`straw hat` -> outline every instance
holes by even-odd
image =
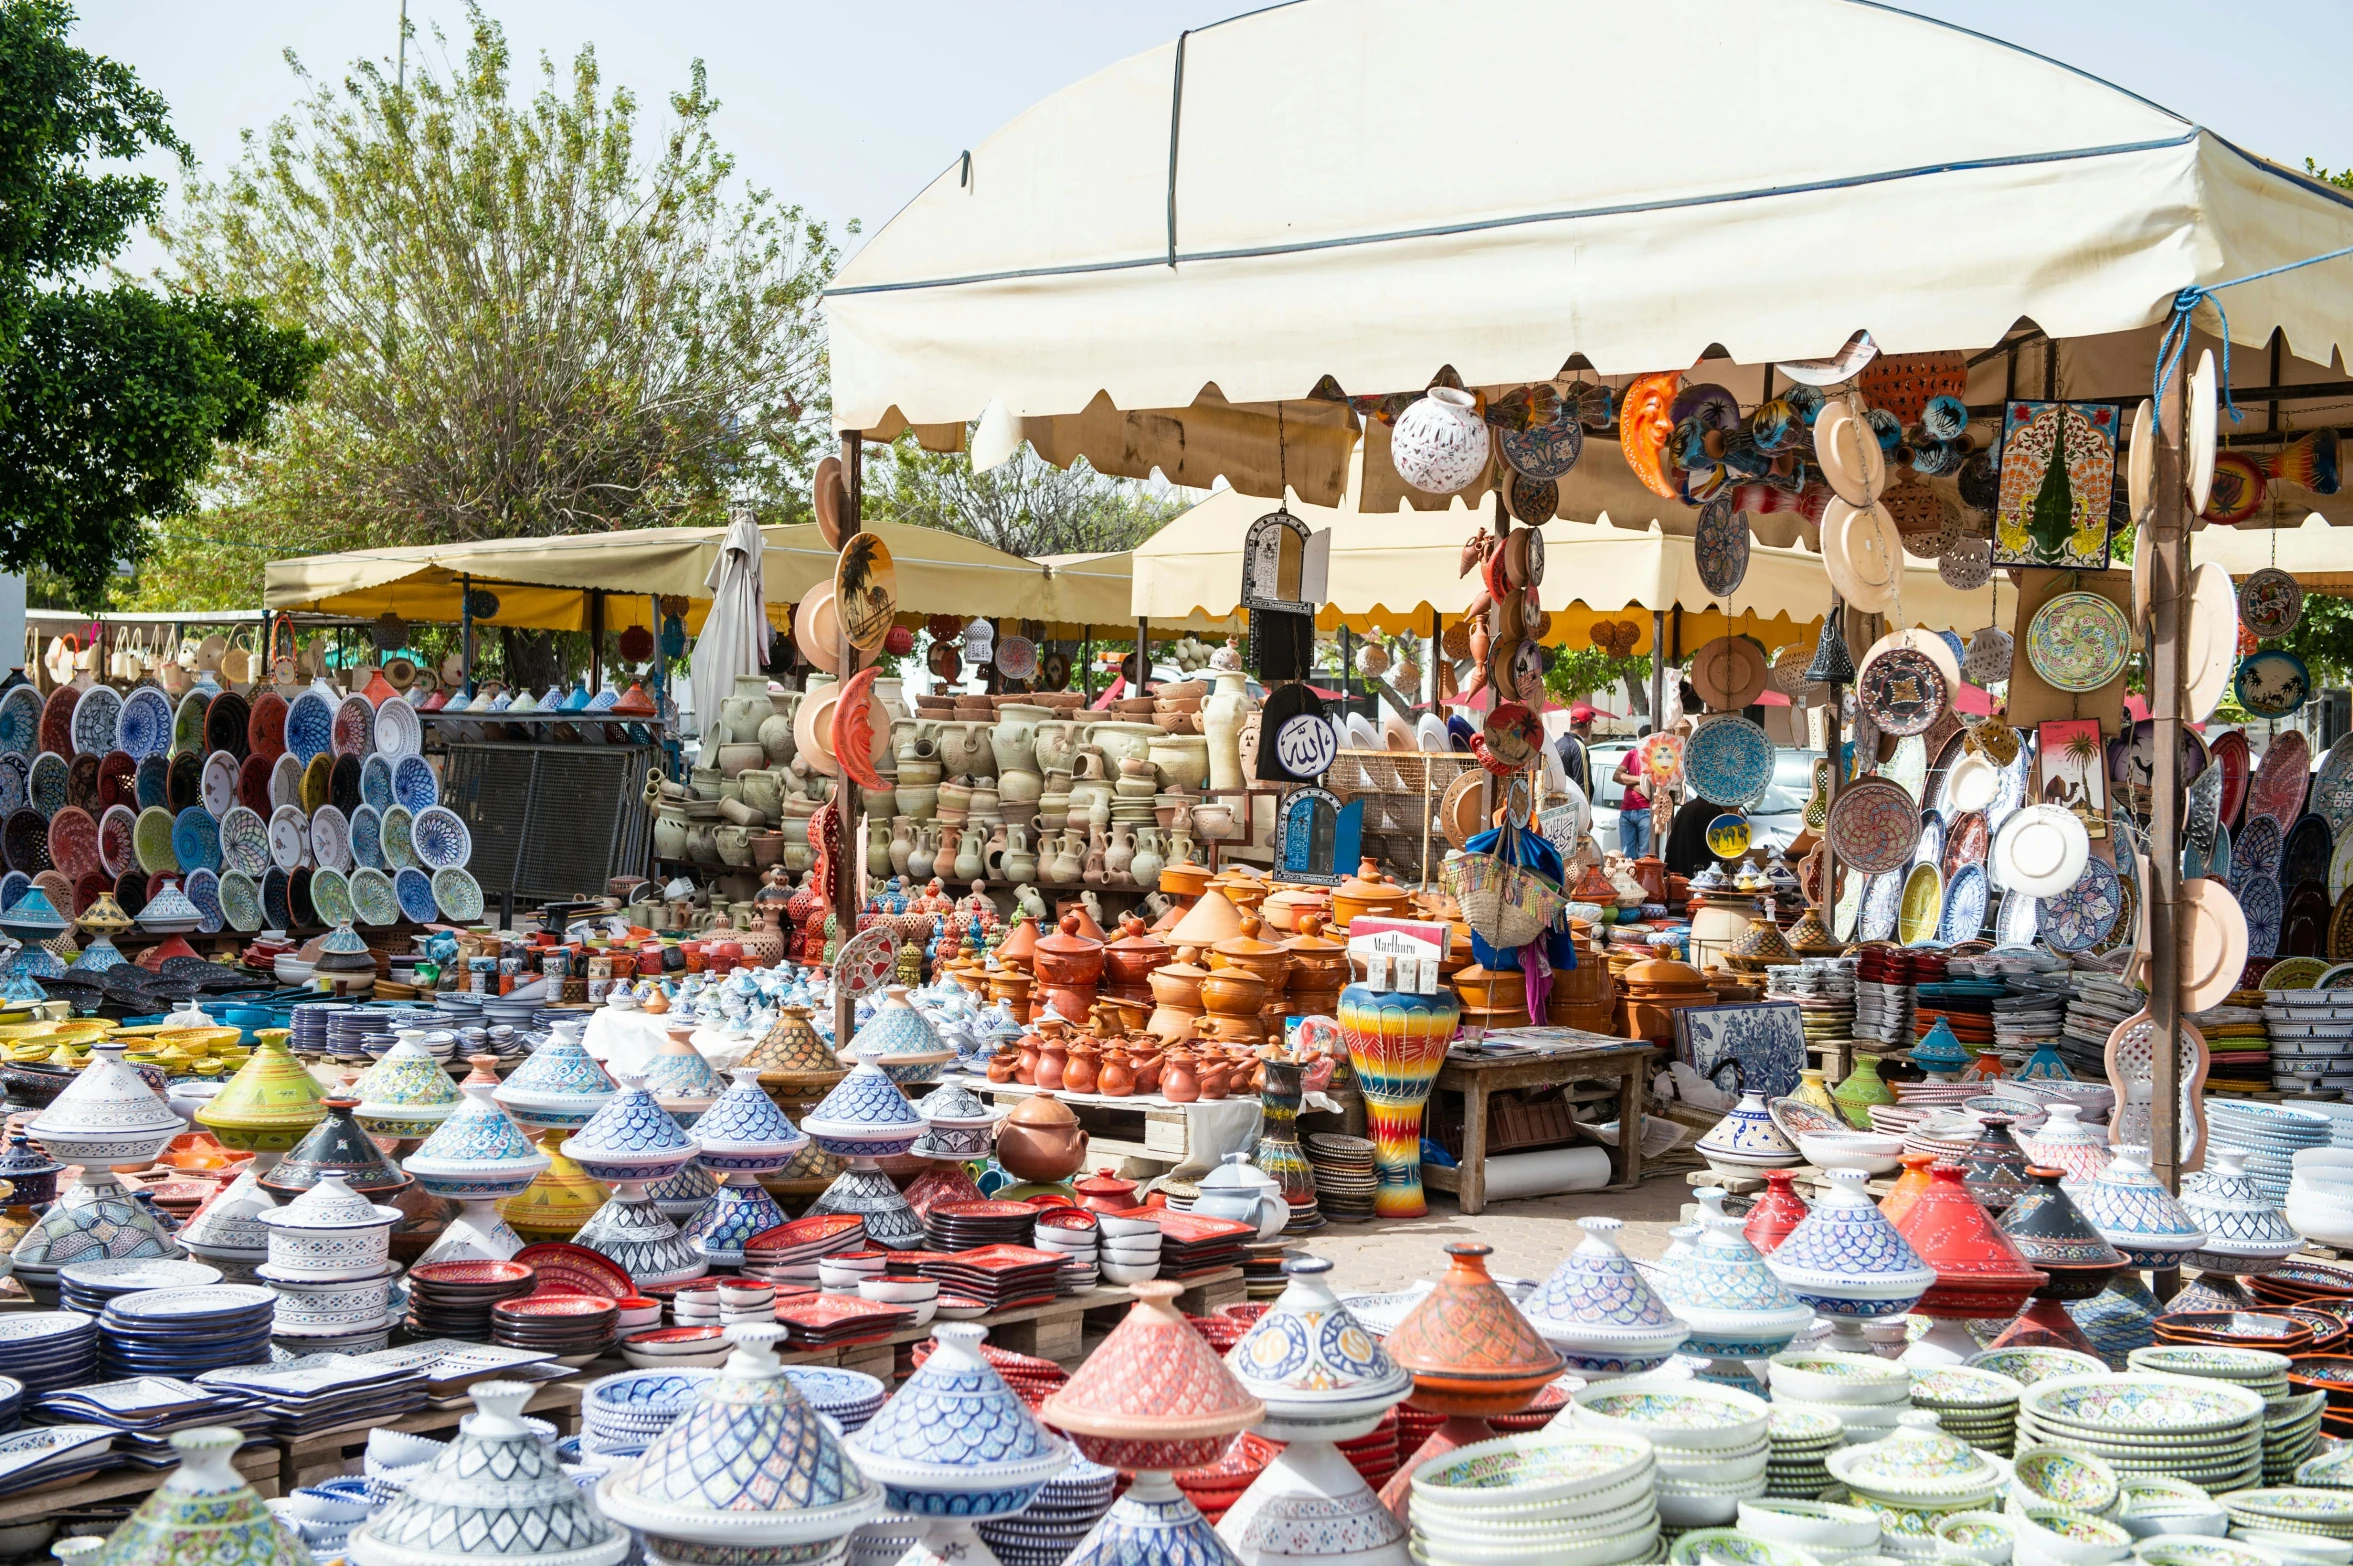
[[[1895,525],[1883,506],[1857,507],[1841,499],[1830,502],[1822,524],[1822,557],[1833,586],[1848,605],[1864,613],[1882,612],[1893,604],[1901,570],[1902,546]]]
[[[1826,483],[1840,499],[1855,507],[1869,506],[1885,490],[1885,457],[1875,432],[1842,401],[1834,399],[1825,403],[1814,421],[1814,440],[1817,459]]]
[[[1765,655],[1757,644],[1743,636],[1725,635],[1702,646],[1693,659],[1690,679],[1702,702],[1712,710],[1736,712],[1755,702],[1768,683],[1769,669]]]
[[[2185,722],[2199,722],[2209,715],[2231,683],[2238,660],[2239,621],[2236,593],[2226,568],[2210,561],[2196,567],[2191,574],[2189,612],[2184,651],[2187,710],[2182,714]]]

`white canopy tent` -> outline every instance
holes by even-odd
[[[2013,346],[1978,365],[1968,400],[1988,414],[2009,394],[2136,398],[2147,394],[2155,334],[2177,292],[2353,245],[2353,197],[2251,155],[2145,99],[2015,46],[1863,0],[1789,0],[1764,8],[1675,0],[1631,8],[1583,0],[1293,0],[1188,34],[1049,96],[949,166],[846,264],[827,294],[836,424],[886,437],[912,424],[927,445],[952,450],[976,418],[983,465],[1028,439],[1049,459],[1207,488],[1219,476],[1244,492],[1339,504],[1359,421],[1332,394],[1417,390],[1446,364],[1474,387],[1551,379],[1571,357],[1601,378],[1696,364],[1748,402],[1773,361],[1831,353],[1861,328],[1892,352]],[[2353,337],[2353,259],[2234,287],[2226,296],[2237,386],[2322,382],[2353,407],[2340,347]],[[1579,481],[1629,487],[1617,461],[1586,461],[1564,486],[1563,513],[1687,531],[1683,507],[1577,495]],[[1374,424],[1360,508],[1393,510],[1399,493]],[[2319,409],[2302,399],[2288,409],[2307,428]]]

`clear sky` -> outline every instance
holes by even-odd
[[[595,43],[608,76],[659,109],[699,56],[723,105],[717,130],[747,178],[829,220],[862,218],[870,233],[954,158],[1032,102],[1119,59],[1250,7],[1247,0],[916,0],[817,5],[794,0],[487,0],[525,63]],[[2205,0],[1923,0],[1904,8],[1986,32],[2102,76],[2199,122],[2261,154],[2298,167],[2307,155],[2333,168],[2353,164],[2353,119],[2344,111],[2353,55],[2346,0]],[[332,81],[358,56],[392,57],[402,0],[82,0],[82,45],[125,60],[172,103],[176,126],[210,174],[235,161],[241,130],[260,128],[289,108],[302,90],[281,57],[290,48],[318,79]],[[1870,86],[1790,82],[1790,107],[1851,113],[1853,134],[1869,135]],[[463,47],[465,0],[408,0],[422,50],[436,52],[435,24]],[[1886,92],[1934,93],[1934,82],[1889,82]],[[1574,99],[1574,69],[1564,68],[1563,91]],[[1955,103],[1955,115],[2001,110]],[[134,265],[157,259],[144,245]]]

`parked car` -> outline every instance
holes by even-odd
[[[1823,752],[1781,747],[1776,752],[1773,780],[1763,795],[1744,811],[1751,823],[1752,844],[1786,846],[1803,831],[1802,814],[1812,786],[1812,768]],[[1595,743],[1588,751],[1589,768],[1595,784],[1594,836],[1605,852],[1619,848],[1619,812],[1623,789],[1614,779],[1622,758],[1634,748],[1634,741],[1614,740]]]

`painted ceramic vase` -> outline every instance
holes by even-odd
[[[265,1035],[247,1060],[221,1089],[196,1111],[195,1119],[226,1148],[242,1151],[288,1151],[327,1117],[325,1089],[288,1050],[282,1038]]]
[[[1826,1174],[1827,1188],[1806,1217],[1766,1259],[1770,1270],[1800,1301],[1831,1317],[1866,1319],[1906,1314],[1938,1277],[1870,1200],[1865,1191],[1865,1177],[1857,1170],[1832,1170]]]
[[[1806,1067],[1799,1070],[1800,1084],[1793,1097],[1830,1115],[1838,1115],[1840,1110],[1825,1081],[1824,1074],[1820,1068]]]
[[[313,1566],[310,1553],[236,1470],[232,1461],[246,1439],[242,1431],[229,1427],[207,1426],[175,1433],[170,1438],[179,1465],[104,1542],[103,1548],[89,1558],[97,1566]]]
[[[1908,1211],[1897,1231],[1936,1272],[1936,1282],[1922,1296],[1915,1309],[1930,1316],[1965,1319],[1998,1319],[2015,1315],[2029,1295],[2050,1281],[2049,1275],[2032,1267],[1968,1189],[1961,1169],[1945,1163],[1932,1169],[1929,1187]]]
[[[847,1439],[847,1448],[865,1474],[884,1486],[886,1506],[895,1513],[954,1520],[960,1529],[979,1519],[1009,1515],[1029,1506],[1049,1479],[1069,1465],[1070,1446],[1044,1429],[1021,1398],[979,1353],[987,1329],[971,1322],[941,1322],[933,1330],[937,1347],[872,1418]],[[934,1546],[948,1542],[935,1529]]]
[[[1764,1175],[1767,1186],[1766,1194],[1755,1202],[1742,1225],[1745,1238],[1761,1254],[1770,1255],[1805,1218],[1810,1209],[1795,1189],[1792,1176],[1785,1170],[1767,1170]]]
[[[373,1134],[419,1139],[427,1137],[456,1111],[462,1096],[443,1066],[422,1047],[422,1032],[406,1031],[398,1033],[393,1047],[352,1085],[350,1091],[360,1100],[356,1114],[362,1128]]]
[[[1570,1370],[1587,1375],[1630,1374],[1654,1368],[1664,1363],[1689,1336],[1689,1330],[1615,1243],[1623,1222],[1604,1216],[1578,1219],[1585,1236],[1520,1307]]]
[[[708,1259],[686,1242],[677,1225],[650,1200],[642,1183],[623,1182],[572,1238],[572,1242],[606,1256],[626,1271],[640,1290],[702,1277],[710,1269]]]
[[[280,1197],[294,1197],[330,1175],[340,1178],[349,1189],[375,1199],[388,1199],[411,1186],[413,1179],[398,1167],[357,1123],[357,1099],[340,1097],[325,1100],[326,1116],[287,1154],[259,1176],[262,1188]]]
[[[1179,1286],[1156,1280],[1134,1285],[1135,1306],[1081,1364],[1066,1383],[1045,1399],[1038,1413],[1052,1427],[1068,1435],[1091,1461],[1141,1472],[1197,1467],[1217,1460],[1237,1433],[1262,1419],[1264,1404],[1245,1389],[1174,1305]]]
[[[1802,1154],[1772,1119],[1759,1092],[1744,1092],[1734,1109],[1725,1115],[1695,1146],[1710,1163],[1743,1168],[1784,1168],[1805,1162]]]
[[[1337,1016],[1366,1105],[1369,1134],[1374,1143],[1376,1172],[1375,1213],[1380,1218],[1412,1218],[1428,1212],[1420,1177],[1420,1139],[1425,1102],[1459,1022],[1459,1004],[1449,988],[1429,996],[1373,990],[1369,985],[1351,984],[1341,994]]]
[[[2063,1189],[2060,1171],[2030,1166],[2027,1190],[1997,1220],[2028,1263],[2048,1274],[2050,1280],[2039,1292],[2042,1297],[2064,1301],[2086,1300],[2098,1296],[2126,1265],[2123,1255],[2094,1228]]]
[[[461,1424],[455,1440],[351,1535],[350,1554],[357,1566],[444,1566],[452,1559],[517,1566],[614,1566],[632,1549],[629,1533],[608,1521],[564,1470],[554,1451],[521,1416],[534,1388],[518,1382],[488,1381],[470,1388],[477,1412]]]
[[[489,1081],[465,1083],[464,1102],[402,1163],[407,1172],[434,1195],[460,1200],[489,1201],[520,1194],[549,1166],[549,1159],[495,1101],[494,1056],[477,1055],[472,1062]]]
[[[1669,1310],[1690,1330],[1681,1351],[1720,1359],[1765,1360],[1784,1348],[1813,1321],[1814,1310],[1797,1299],[1774,1275],[1734,1218],[1711,1212],[1689,1233],[1678,1229],[1686,1244],[1670,1265],[1664,1263],[1648,1275]]]
[[[700,1145],[647,1091],[642,1076],[621,1073],[622,1090],[604,1105],[580,1129],[562,1142],[559,1150],[593,1178],[606,1183],[659,1181],[679,1173],[695,1161]]]
[[[665,1428],[639,1457],[603,1477],[595,1496],[604,1517],[644,1534],[649,1555],[683,1561],[818,1562],[837,1557],[841,1540],[884,1509],[884,1491],[860,1470],[779,1363],[775,1353],[788,1334],[781,1325],[754,1322],[726,1329],[735,1349],[716,1377],[702,1386],[692,1407]]]
[[[544,1041],[493,1093],[494,1100],[527,1130],[571,1130],[585,1125],[594,1114],[620,1091],[618,1085],[587,1052],[578,1035],[568,1029]]]
[[[1895,1103],[1895,1095],[1879,1075],[1875,1056],[1857,1052],[1846,1076],[1830,1090],[1832,1099],[1850,1126],[1859,1130],[1871,1130],[1869,1111],[1873,1105],[1887,1105]]]
[[[1314,1173],[1298,1141],[1297,1120],[1303,1100],[1305,1067],[1297,1062],[1275,1059],[1264,1061],[1264,1081],[1260,1096],[1262,1128],[1250,1161],[1274,1180],[1292,1213],[1285,1232],[1306,1232],[1323,1227]]]
[[[2089,1182],[2067,1182],[2067,1192],[2088,1221],[2135,1266],[2173,1266],[2184,1254],[2200,1250],[2207,1238],[2205,1231],[2151,1173],[2146,1147],[2118,1147],[2111,1163]]]

